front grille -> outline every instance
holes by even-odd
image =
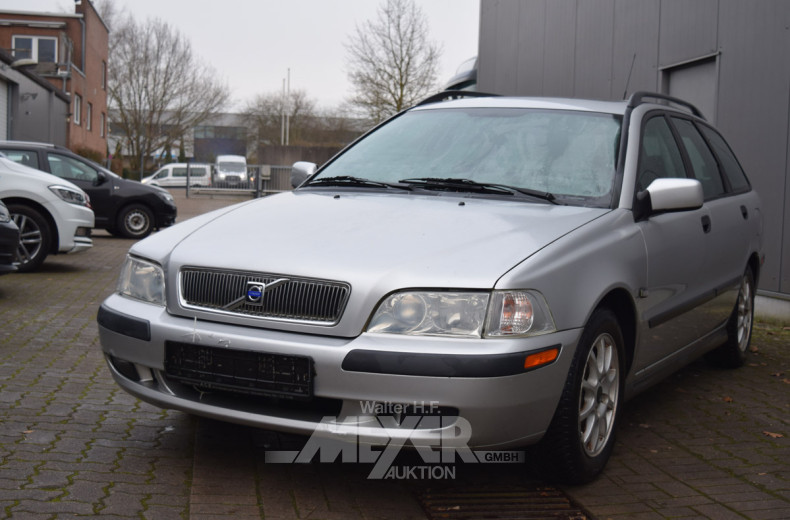
[[[179,282],[180,300],[184,307],[245,316],[249,316],[286,321],[331,325],[337,323],[341,317],[350,293],[350,287],[347,283],[284,276],[275,274],[233,271],[224,271],[201,268],[183,268],[180,273]],[[273,284],[272,288],[266,288],[261,296],[254,303],[247,300],[248,287],[249,283]]]

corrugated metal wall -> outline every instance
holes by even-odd
[[[9,121],[8,120],[9,113],[8,108],[8,94],[9,88],[7,82],[1,79],[0,80],[0,140],[6,140],[8,136]]]
[[[790,150],[790,3],[785,0],[738,1],[734,0],[515,0],[483,0],[481,6],[478,90],[511,95],[569,96],[621,100],[625,91],[652,90],[682,95],[699,104],[729,140],[746,169],[753,184],[762,197],[765,214],[765,240],[766,262],[759,288],[790,295],[790,185],[787,181]]]

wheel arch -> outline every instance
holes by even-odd
[[[58,227],[50,212],[41,204],[33,200],[20,197],[9,197],[2,199],[3,203],[8,206],[13,204],[26,206],[40,213],[46,220],[50,228],[51,233],[50,242],[48,249],[49,254],[57,254],[59,251],[59,245],[60,243]]]
[[[759,284],[760,273],[761,267],[761,263],[760,258],[757,252],[753,252],[749,259],[748,258],[747,266],[751,269],[754,276],[755,290]]]
[[[636,343],[637,315],[636,306],[628,291],[622,288],[616,288],[607,293],[598,304],[595,308],[608,308],[614,312],[618,320],[623,337],[626,360],[626,375],[630,370],[634,357]]]

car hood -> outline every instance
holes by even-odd
[[[504,273],[549,243],[608,211],[604,210],[514,201],[407,194],[310,192],[300,191],[268,197],[232,208],[220,216],[212,216],[194,224],[185,239],[177,226],[161,239],[173,243],[150,248],[159,252],[170,249],[169,267],[177,269],[185,265],[213,267],[343,281],[355,286],[380,286],[383,291],[404,287],[492,288]],[[139,253],[147,256],[145,248],[141,247]]]
[[[147,193],[165,193],[170,194],[167,190],[158,186],[151,185],[145,182],[151,178],[145,178],[140,181],[132,180],[123,178],[116,175],[112,178],[112,182],[120,189],[140,194]]]

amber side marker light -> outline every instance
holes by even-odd
[[[525,359],[524,364],[524,369],[527,370],[533,369],[552,362],[557,359],[559,352],[559,348],[553,348],[551,349],[528,355]]]

